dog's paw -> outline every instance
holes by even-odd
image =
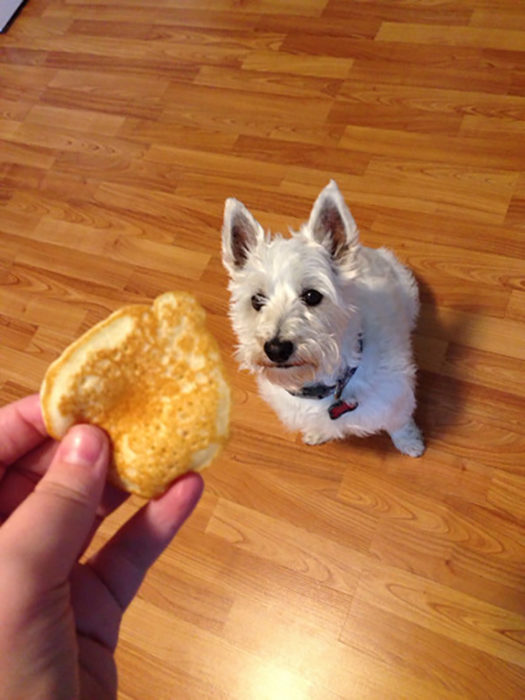
[[[410,420],[404,427],[397,431],[391,432],[389,434],[396,448],[402,453],[412,457],[419,457],[425,452],[425,446],[422,434],[421,432],[413,420]]]
[[[303,442],[306,444],[311,446],[320,445],[326,442],[328,442],[329,438],[325,437],[322,433],[318,433],[313,431],[303,433]]]
[[[408,456],[416,458],[422,456],[425,451],[425,445],[422,438],[420,437],[404,441],[403,446],[398,448],[402,453]]]

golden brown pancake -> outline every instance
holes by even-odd
[[[110,479],[121,488],[148,498],[162,493],[176,477],[190,470],[198,470],[208,465],[218,453],[227,439],[229,423],[230,395],[217,343],[205,326],[205,312],[193,296],[185,292],[169,292],[156,298],[152,306],[140,305],[127,306],[113,313],[74,342],[48,368],[40,392],[45,423],[50,436],[60,440],[74,423],[91,423],[103,428],[111,438],[113,446],[113,463],[110,468]]]

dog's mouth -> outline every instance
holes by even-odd
[[[260,362],[259,365],[262,369],[270,369],[283,370],[304,367],[308,365],[309,363],[302,361],[295,362],[286,363],[264,362]]]
[[[264,360],[258,363],[259,370],[266,380],[273,384],[280,386],[288,390],[296,390],[307,382],[312,381],[316,375],[316,367],[312,362],[308,362],[304,360],[298,360],[289,362],[277,363],[264,362]]]

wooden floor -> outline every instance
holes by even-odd
[[[206,475],[206,492],[192,519],[149,576],[124,621],[118,655],[121,700],[202,699],[275,700],[357,698],[525,698],[525,1],[507,0],[30,0],[0,44],[0,404],[37,390],[48,363],[78,334],[122,304],[147,300],[170,288],[196,292],[222,345],[234,388],[233,435],[227,451]],[[310,448],[284,429],[257,395],[252,377],[239,373],[231,357],[233,338],[227,316],[227,278],[221,266],[219,238],[224,198],[232,195],[244,201],[265,226],[282,231],[304,220],[317,193],[334,176],[344,192],[368,246],[390,245],[418,276],[423,303],[416,339],[419,372],[419,417],[429,448],[420,461],[402,457],[384,436]],[[101,531],[98,544],[140,503],[132,498]]]

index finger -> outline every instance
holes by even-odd
[[[41,443],[48,437],[43,418],[38,394],[34,394],[0,408],[0,479],[7,467]]]

